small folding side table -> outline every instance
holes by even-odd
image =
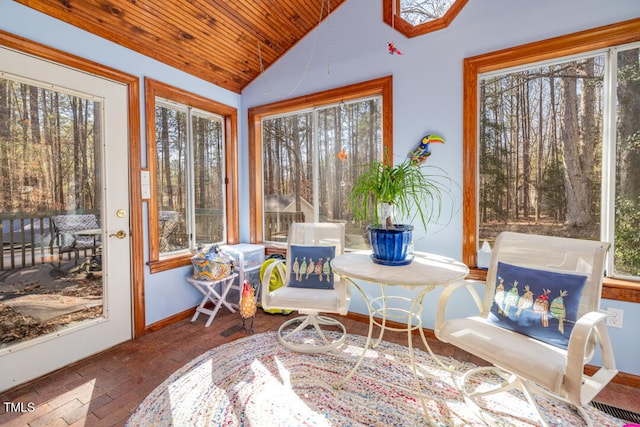
[[[187,278],[187,281],[193,285],[199,292],[204,295],[190,322],[194,322],[201,312],[210,316],[204,327],[209,327],[222,305],[226,306],[233,314],[238,307],[237,304],[230,303],[226,298],[234,283],[234,279],[239,275],[236,272],[227,277],[216,281],[209,281],[197,280],[193,278]],[[208,302],[212,302],[215,307],[211,310],[204,307]],[[219,293],[216,288],[219,284]]]

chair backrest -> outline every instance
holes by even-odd
[[[576,273],[587,276],[587,280],[583,289],[577,313],[579,317],[590,311],[598,311],[600,306],[601,293],[606,257],[610,244],[605,242],[550,236],[537,235],[509,232],[502,232],[497,238],[493,249],[487,276],[482,316],[486,317],[490,311],[496,286],[498,261],[524,267],[564,273]]]
[[[83,236],[79,237],[74,234],[75,232],[100,228],[96,215],[92,214],[71,214],[67,215],[57,215],[50,217],[54,232],[54,238],[57,239],[58,244],[61,248],[80,247],[91,247],[95,245],[94,239],[89,236]]]
[[[287,243],[287,247],[294,245],[325,246],[335,246],[335,257],[343,253],[345,244],[345,227],[344,223],[293,223],[289,229]],[[288,277],[293,272],[291,251],[287,251],[286,264],[286,271]],[[339,280],[339,276],[335,276],[333,281]],[[287,283],[290,282],[287,277]]]

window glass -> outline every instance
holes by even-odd
[[[412,25],[417,26],[443,17],[456,0],[398,0],[400,8],[400,17]]]
[[[2,72],[0,79],[0,231],[2,238],[2,258],[0,262],[0,324],[0,350],[38,338],[62,333],[85,322],[102,317],[104,312],[103,299],[104,290],[102,278],[101,219],[103,178],[102,167],[105,121],[102,99],[97,95],[81,94],[53,83],[61,79],[60,75],[43,73],[38,77],[50,79],[48,84],[33,79]],[[29,307],[38,307],[53,299],[57,302],[56,309],[60,316],[33,317]],[[79,308],[66,296],[71,292],[78,297],[91,298],[91,307]],[[97,93],[106,93],[98,77],[87,75],[87,80],[98,86]],[[5,302],[17,297],[29,299],[30,303],[9,304]],[[58,74],[67,68],[56,64]]]
[[[633,100],[640,97],[638,83],[638,48],[614,55],[607,51],[530,67],[504,71],[483,76],[479,80],[479,142],[478,146],[479,196],[478,208],[479,242],[492,242],[501,231],[507,230],[614,242],[614,249],[611,253],[614,274],[640,276],[640,249],[637,236],[639,209],[638,199],[640,183],[638,141],[640,133],[640,111]],[[613,79],[617,90],[607,90],[608,75]],[[610,187],[601,183],[617,183]]]
[[[615,255],[614,272],[621,276],[640,276],[640,208],[640,62],[639,58],[640,48],[636,47],[617,52],[616,61],[617,65],[616,84],[617,105],[616,118],[616,142],[615,233]]]
[[[265,117],[262,121],[262,132],[264,192],[264,241],[285,241],[288,228],[292,221],[303,222],[345,222],[348,247],[362,247],[366,244],[365,231],[360,224],[354,223],[348,204],[348,195],[359,171],[373,160],[381,158],[382,146],[382,97],[378,96],[325,106],[321,106],[280,116]]]
[[[186,225],[187,212],[186,208],[185,191],[187,163],[186,151],[187,145],[186,117],[187,113],[170,106],[157,103],[156,108],[156,133],[158,206],[159,232],[160,241],[159,246],[161,254],[189,248]]]
[[[225,208],[224,185],[224,138],[222,118],[198,111],[188,106],[166,102],[156,98],[156,130],[157,170],[159,246],[160,254],[165,255],[173,252],[193,249],[199,245],[222,242],[226,234],[224,216]]]
[[[225,167],[223,122],[221,118],[199,114],[193,114],[194,157],[193,165],[194,175],[195,229],[197,246],[216,242],[224,242],[226,233],[225,226],[225,206],[224,187]]]

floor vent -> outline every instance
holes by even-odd
[[[625,420],[634,423],[640,423],[640,414],[627,410],[608,405],[600,402],[592,401],[590,405],[601,411],[617,418]]]

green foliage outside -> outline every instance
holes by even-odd
[[[636,276],[640,276],[640,196],[635,201],[633,200],[619,198],[616,202],[616,218],[617,218],[615,230],[615,257],[616,263],[615,268],[617,274]]]

